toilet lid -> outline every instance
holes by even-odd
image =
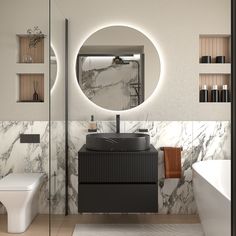
[[[0,191],[28,191],[33,189],[39,185],[42,182],[44,174],[42,173],[12,173],[8,175],[0,180]]]

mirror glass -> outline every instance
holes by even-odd
[[[126,110],[137,106],[144,102],[153,92],[157,86],[160,74],[160,59],[156,48],[150,40],[141,32],[129,27],[123,26],[110,26],[97,31],[88,38],[80,49],[77,57],[76,68],[77,79],[80,87],[83,92],[87,97],[89,99],[97,105],[110,110]]]

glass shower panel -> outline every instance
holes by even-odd
[[[65,127],[65,60],[65,19],[58,8],[54,0],[51,0],[51,20],[50,25],[51,33],[50,56],[50,149],[50,187],[51,205],[50,203],[51,234],[54,235],[58,231],[59,227],[63,221],[64,216],[66,212],[65,206],[66,194],[66,185],[65,183],[66,179],[65,142],[66,138]]]
[[[1,73],[0,82],[0,188],[0,235],[13,235],[10,233],[22,233],[22,235],[35,235],[39,233],[42,235],[49,235],[49,82],[49,0],[0,0],[0,69]],[[26,211],[26,209],[30,209],[30,214]],[[5,181],[5,189],[4,187],[3,181]]]

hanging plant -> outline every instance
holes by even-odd
[[[44,38],[45,38],[45,36],[39,28],[38,26],[34,26],[34,28],[33,29],[29,29],[28,28],[27,33],[29,37],[29,48],[35,48],[40,41]]]

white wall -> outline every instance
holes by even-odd
[[[82,93],[77,83],[75,69],[75,63],[77,54],[80,48],[89,35],[102,28],[113,25],[126,25],[134,28],[146,34],[159,49],[163,71],[161,78],[153,96],[144,103],[138,107],[128,111],[120,112],[122,120],[143,120],[147,118],[150,120],[230,120],[230,104],[201,104],[198,102],[199,84],[199,34],[230,34],[230,0],[180,0],[176,1],[170,0],[150,0],[146,1],[126,0],[113,1],[107,0],[56,0],[58,6],[69,20],[69,114],[71,120],[85,120],[89,119],[90,115],[94,114],[96,119],[101,120],[105,120],[114,119],[115,112],[108,111],[98,107],[90,102]]]
[[[48,74],[48,61],[49,29],[49,5],[48,0],[39,0],[41,1],[33,0],[0,0],[0,72],[1,70],[0,79],[0,120],[48,120],[48,81],[49,77]],[[16,34],[26,34],[27,28],[33,28],[34,26],[38,26],[46,36],[45,41],[44,60],[46,62],[42,65],[35,65],[33,64],[27,65],[18,64],[18,42]],[[17,103],[18,87],[18,82],[17,73],[21,73],[27,72],[36,73],[44,73],[44,103]]]
[[[230,34],[230,0],[150,0],[146,1],[126,0],[115,1],[105,0],[56,0],[57,6],[69,20],[69,114],[71,120],[88,120],[93,113],[96,119],[103,120],[114,119],[115,112],[108,111],[98,107],[89,101],[82,93],[77,82],[75,70],[75,64],[77,53],[87,37],[99,29],[113,25],[126,25],[134,28],[146,34],[159,49],[163,71],[161,78],[153,96],[137,108],[120,113],[123,120],[145,120],[148,116],[148,120],[230,120],[230,104],[202,104],[198,103],[199,69],[198,61],[199,43],[199,34]],[[45,42],[45,63],[41,68],[30,65],[23,67],[17,63],[18,44],[16,34],[25,33],[28,28],[38,25],[46,35],[49,35],[48,28],[48,0],[39,1],[33,0],[0,0],[0,69],[1,73],[0,80],[0,120],[48,120],[48,114],[48,36]],[[27,71],[37,72],[42,69],[45,73],[45,102],[41,104],[24,104],[16,103],[17,97],[17,78],[16,73]],[[63,96],[64,82],[59,82],[55,86],[52,100],[57,101],[51,105],[55,112],[55,118],[61,119],[63,107]],[[60,68],[65,67],[62,58],[59,63]],[[60,44],[56,52],[61,56],[60,48]],[[63,72],[59,75],[64,78]]]

